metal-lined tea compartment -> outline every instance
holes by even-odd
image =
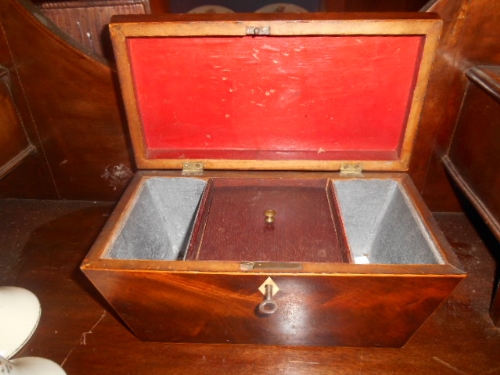
[[[242,214],[244,208],[248,210],[249,201],[239,199],[246,196],[250,201],[262,196],[262,192],[276,184],[280,190],[270,193],[277,197],[283,195],[283,187],[292,186],[302,189],[314,189],[324,192],[316,194],[323,199],[327,208],[338,207],[337,226],[326,229],[340,230],[342,244],[348,251],[340,261],[377,264],[443,264],[444,261],[431,237],[427,234],[423,223],[406,193],[398,181],[389,179],[354,179],[320,180],[273,180],[260,188],[254,179],[239,180],[234,202],[227,206],[218,205],[204,211],[200,204],[203,194],[207,194],[207,181],[199,178],[157,178],[147,178],[139,192],[123,226],[103,257],[111,259],[150,260],[167,260],[200,259],[194,255],[188,256],[187,251],[191,239],[193,251],[196,246],[192,230],[198,230],[199,238],[207,241],[206,222],[200,223],[200,227],[196,229],[195,225],[198,211],[205,212],[205,220],[209,220],[209,214],[215,215],[211,234],[225,233],[226,237],[217,241],[225,243],[224,251],[241,251],[242,247],[249,247],[247,251],[256,255],[242,258],[237,254],[232,258],[221,253],[217,260],[238,260],[244,262],[265,262],[272,263],[266,253],[272,246],[269,241],[276,241],[282,221],[275,218],[289,216],[288,221],[302,220],[298,226],[309,223],[311,227],[325,225],[326,218],[336,219],[331,210],[320,213],[314,208],[306,215],[302,212],[294,214],[291,208],[273,213],[273,231],[265,230],[269,225],[267,218],[258,207],[254,211],[255,232],[262,232],[263,238],[254,237],[255,249],[250,249],[250,239],[241,240],[248,234],[235,231],[234,235],[242,238],[232,238],[231,228],[241,227],[246,232],[251,231],[250,220]],[[275,263],[310,261],[310,255],[290,259],[291,244],[285,244],[287,253],[280,259],[272,259]],[[301,246],[309,252],[319,241],[305,237]],[[337,203],[331,207],[326,193],[328,189],[336,197]],[[289,233],[302,233],[293,228],[284,234],[288,241],[295,242]],[[224,179],[208,180],[208,184],[220,184]],[[316,261],[323,261],[320,248]],[[304,201],[304,205],[311,209],[309,198]],[[220,199],[227,202],[227,197],[223,195]],[[241,208],[233,206],[239,201]],[[207,196],[208,204],[213,197]],[[215,209],[223,210],[214,214]],[[325,256],[327,262],[332,259]],[[285,203],[292,203],[285,199]]]

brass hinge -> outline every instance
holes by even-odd
[[[202,162],[184,162],[183,164],[182,171],[182,175],[202,175],[204,171],[204,167]]]
[[[340,174],[341,176],[350,177],[360,177],[362,176],[363,168],[363,163],[359,163],[355,162],[357,163],[346,163],[342,164],[340,170]]]

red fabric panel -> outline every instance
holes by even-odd
[[[396,158],[400,147],[419,64],[423,36],[313,36],[279,37],[259,37],[204,37],[132,38],[127,41],[141,120],[150,157],[248,159],[355,159],[385,159],[391,155]]]

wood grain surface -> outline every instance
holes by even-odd
[[[82,199],[112,201],[118,198],[132,175],[132,164],[125,135],[125,123],[116,75],[110,64],[77,48],[68,37],[46,21],[28,1],[9,0],[0,2],[0,64],[8,68],[12,86],[12,94],[26,129],[30,141],[38,150],[15,170],[0,181],[0,197],[67,199]]]
[[[495,271],[495,261],[490,252],[496,247],[487,248],[470,222],[461,214],[438,214],[436,218],[469,275],[452,294],[423,325],[403,348],[289,347],[284,346],[252,345],[174,344],[141,341],[132,334],[80,272],[78,267],[111,210],[111,205],[88,203],[1,200],[0,231],[6,240],[0,243],[0,251],[8,253],[13,246],[21,249],[20,257],[2,263],[10,270],[9,283],[31,289],[39,298],[42,305],[42,317],[38,328],[33,337],[16,357],[31,356],[42,356],[61,364],[67,373],[73,375],[93,373],[100,374],[222,374],[330,374],[334,372],[341,375],[364,374],[431,374],[454,375],[497,374],[500,370],[498,351],[500,347],[500,331],[493,326],[488,314]],[[20,236],[10,228],[20,225],[26,216],[34,218],[33,225],[26,227],[26,236]],[[43,220],[35,222],[37,216]]]
[[[43,23],[43,15],[34,16],[35,8],[26,0],[6,0],[1,3],[2,32],[0,36],[1,64],[10,71],[13,82],[13,93],[30,140],[39,151],[23,162],[22,166],[0,182],[0,196],[8,197],[117,200],[130,177],[132,153],[128,147],[124,115],[121,109],[116,72],[77,48],[65,38]],[[440,160],[448,148],[466,87],[465,69],[478,64],[498,64],[500,60],[498,53],[498,14],[495,10],[496,3],[489,0],[467,1],[438,0],[429,3],[424,10],[438,13],[444,21],[444,28],[430,78],[430,85],[426,96],[409,171],[416,185],[431,208],[436,211],[461,210]],[[327,1],[326,10],[343,10],[352,5],[357,11],[369,6],[376,10],[394,9],[395,2],[379,1],[370,3]],[[168,11],[168,3],[155,0],[152,4],[153,12]],[[91,86],[97,89],[89,93],[86,88]],[[416,10],[418,6],[412,2],[412,9]],[[86,110],[97,105],[90,113]]]
[[[259,261],[290,262],[349,262],[350,258],[346,237],[340,216],[337,200],[331,182],[325,179],[318,180],[246,179],[214,179],[209,182],[195,228],[192,241],[188,251],[187,259],[210,260]],[[274,223],[266,223],[264,212],[270,209],[275,212]]]

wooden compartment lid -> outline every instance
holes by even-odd
[[[193,15],[131,16],[113,18],[110,28],[137,166],[142,169],[181,169],[185,162],[202,162],[205,169],[287,170],[338,170],[347,162],[362,162],[364,170],[407,171],[432,61],[441,30],[441,21],[429,14],[402,15],[346,14],[267,14]]]

